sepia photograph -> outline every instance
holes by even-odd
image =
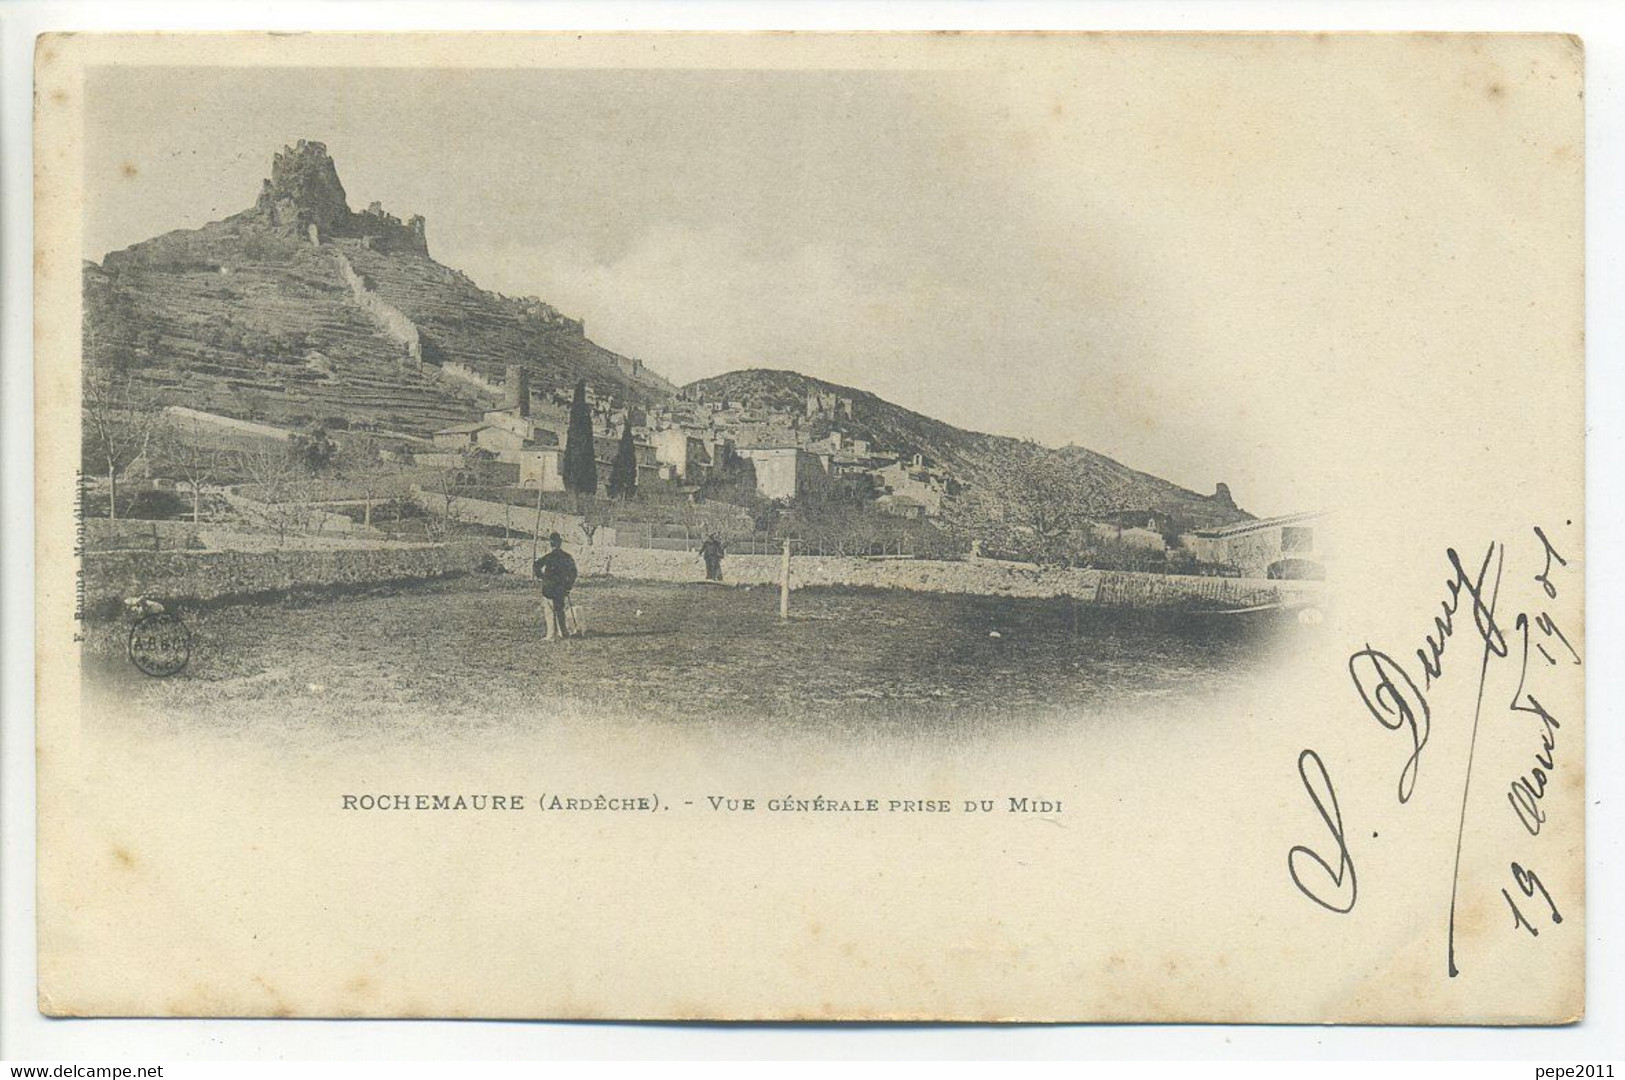
[[[1098,234],[1056,244],[1041,213],[1017,213],[1024,162],[973,150],[1005,135],[972,97],[985,80],[969,74],[574,73],[199,72],[113,68],[89,75],[81,411],[86,689],[161,712],[335,731],[366,723],[438,724],[445,709],[511,726],[612,709],[681,723],[699,720],[940,729],[958,736],[1025,718],[1208,692],[1266,663],[1281,635],[1309,633],[1322,619],[1331,523],[1300,463],[1273,460],[1185,408],[1124,410],[1127,379],[1111,355],[1150,330]],[[518,106],[492,123],[451,123],[498,98]],[[1082,361],[1099,369],[1079,384],[1058,376]],[[1135,365],[1177,363],[1158,348]]]

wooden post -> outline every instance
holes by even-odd
[[[533,564],[538,555],[539,539],[542,517],[543,491],[538,485],[536,516],[535,524],[533,530]]]
[[[789,619],[791,540],[787,536],[783,543],[783,549],[781,562],[780,615],[781,619]]]

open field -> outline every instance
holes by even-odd
[[[222,730],[251,725],[320,729],[336,735],[384,730],[527,725],[628,714],[682,723],[837,724],[884,726],[976,725],[1179,700],[1243,680],[1269,659],[1274,637],[1228,625],[1186,630],[1128,615],[1075,610],[1065,601],[829,588],[796,592],[789,622],[780,622],[774,589],[586,579],[575,595],[588,634],[562,643],[541,640],[541,596],[535,582],[512,576],[475,576],[329,599],[225,606],[186,613],[195,641],[190,667],[169,680],[142,677],[122,654],[126,622],[94,626],[87,647],[87,685],[145,714]]]

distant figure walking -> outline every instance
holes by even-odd
[[[706,581],[722,581],[722,563],[725,553],[723,546],[715,535],[711,535],[705,540],[700,549],[700,553],[704,561],[706,570]]]
[[[575,561],[562,547],[563,541],[561,535],[554,531],[548,538],[550,551],[534,561],[533,568],[534,576],[541,580],[543,595],[549,602],[544,612],[546,625],[546,640],[569,637],[566,621],[566,605],[569,594],[577,580],[578,573]]]

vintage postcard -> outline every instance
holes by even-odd
[[[44,36],[36,46],[39,1006],[48,1015],[1563,1024],[1585,1014],[1582,44],[1553,35],[719,34]]]

